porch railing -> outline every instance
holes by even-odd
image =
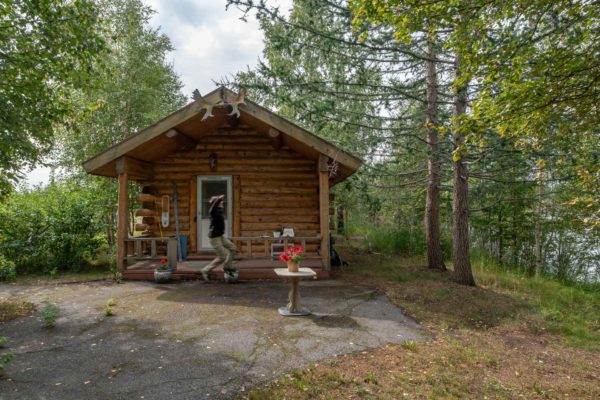
[[[291,245],[301,246],[307,250],[307,244],[312,243],[316,243],[318,248],[321,242],[321,235],[316,236],[275,238],[270,236],[242,237],[230,237],[229,239],[235,243],[238,248],[238,257],[242,259],[267,259],[276,257]],[[169,261],[169,265],[176,265],[177,261],[177,241],[175,237],[130,237],[124,240],[125,252],[125,266],[131,260],[141,261],[146,260],[154,260],[165,258]],[[303,258],[312,259],[318,259],[322,258],[318,251],[308,252],[308,250]],[[256,249],[256,243],[262,244],[261,250]]]
[[[307,247],[307,243],[314,242],[320,245],[321,239],[321,235],[316,236],[298,237],[287,237],[277,238],[270,236],[244,237],[230,237],[229,239],[235,243],[238,248],[238,252],[240,258],[251,259],[270,258],[277,255],[285,250],[292,244],[296,246],[301,245],[305,250]],[[323,258],[316,252],[311,253],[307,252],[304,258],[313,259]],[[252,247],[257,243],[263,244],[262,250],[256,250]]]
[[[169,261],[169,265],[176,265],[177,261],[177,241],[175,237],[129,237],[124,240],[125,250],[125,261],[132,260],[153,260],[165,258]],[[159,245],[163,245],[165,250],[163,251],[159,251]]]

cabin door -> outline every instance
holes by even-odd
[[[199,250],[212,250],[208,238],[208,234],[210,223],[209,208],[210,206],[209,199],[214,196],[224,194],[225,234],[230,237],[232,225],[232,176],[198,176],[197,189],[198,191],[197,196],[198,202],[197,206],[198,214],[197,233]]]

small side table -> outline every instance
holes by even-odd
[[[303,316],[310,315],[311,311],[306,308],[301,308],[299,304],[300,303],[299,284],[300,279],[312,278],[316,276],[315,271],[310,268],[301,267],[298,272],[291,272],[286,269],[288,268],[275,268],[275,273],[280,277],[290,279],[292,285],[288,295],[289,303],[284,307],[280,307],[278,310],[281,316]]]

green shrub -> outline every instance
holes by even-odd
[[[14,263],[18,273],[38,273],[55,274],[65,271],[77,272],[90,266],[91,262],[102,249],[106,248],[105,225],[102,214],[104,211],[99,202],[97,194],[73,181],[54,182],[48,186],[22,190],[13,193],[0,204],[0,253],[8,260]]]
[[[17,275],[15,265],[13,261],[8,260],[2,256],[0,256],[0,281],[8,281],[15,280]]]
[[[114,315],[113,307],[116,305],[116,301],[112,298],[110,298],[107,302],[105,308],[105,314],[106,316],[110,316]]]
[[[4,336],[0,336],[0,348],[1,348],[5,347],[8,342],[8,339]]]
[[[41,311],[44,322],[45,327],[50,328],[54,326],[55,322],[58,317],[60,313],[60,308],[56,305],[46,301],[44,306]]]

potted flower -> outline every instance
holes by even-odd
[[[161,258],[159,262],[159,266],[154,270],[154,274],[155,280],[158,283],[169,281],[171,277],[171,271],[168,264],[168,260],[165,258]]]
[[[289,272],[298,272],[299,268],[299,263],[304,253],[304,249],[300,246],[295,247],[291,246],[279,256],[279,260],[286,262],[287,266]]]

